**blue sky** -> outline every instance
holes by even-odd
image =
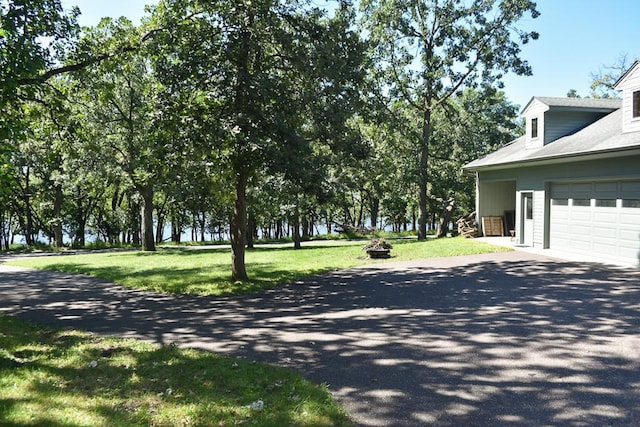
[[[620,56],[626,54],[630,60],[640,57],[640,26],[637,21],[640,16],[640,0],[537,0],[538,8],[542,15],[536,19],[525,18],[520,24],[522,28],[539,32],[541,38],[523,47],[522,58],[527,60],[533,68],[533,76],[526,77],[507,75],[504,80],[506,93],[509,100],[523,107],[532,96],[565,96],[570,89],[574,89],[582,96],[588,95],[593,73],[616,62]],[[82,12],[80,19],[81,25],[95,25],[102,16],[118,17],[124,15],[136,23],[144,13],[144,5],[153,2],[148,0],[62,0],[63,6],[68,9],[73,5],[79,6]]]

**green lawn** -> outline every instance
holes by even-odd
[[[230,250],[222,248],[204,249],[166,249],[155,252],[114,252],[29,258],[10,262],[15,265],[93,275],[128,287],[167,293],[179,293],[220,296],[259,291],[280,284],[329,271],[374,262],[367,259],[361,248],[367,241],[349,242],[306,242],[302,250],[293,250],[290,245],[247,250],[246,259],[247,270],[251,280],[246,283],[232,282],[230,275]],[[418,242],[412,239],[393,240],[392,261],[506,251],[511,249],[463,238],[446,238]]]
[[[333,400],[326,388],[312,384],[293,372],[275,367],[172,346],[157,346],[133,340],[101,338],[83,332],[55,330],[0,314],[0,418],[2,425],[111,426],[223,426],[242,425],[277,426],[353,426],[347,414]],[[302,250],[293,250],[289,245],[248,250],[246,260],[251,283],[234,283],[230,278],[230,254],[228,249],[171,249],[150,253],[134,251],[39,257],[13,261],[11,264],[90,274],[131,287],[163,292],[220,295],[252,292],[326,271],[374,262],[367,259],[361,248],[366,242],[307,242]],[[505,251],[510,249],[461,238],[418,241],[412,240],[394,240],[391,261]],[[261,401],[262,410],[251,409],[252,404]]]
[[[291,371],[271,366],[218,356],[207,352],[180,349],[174,346],[158,346],[131,340],[101,338],[80,332],[51,329],[0,314],[0,425],[7,426],[216,426],[253,425],[266,426],[353,426],[349,417],[334,401],[325,387],[314,385]],[[258,400],[264,404],[261,410],[251,408]]]

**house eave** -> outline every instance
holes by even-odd
[[[624,79],[625,81],[629,75],[632,74],[633,70],[638,66],[640,66],[640,60],[636,60],[632,65],[632,66],[627,69],[619,78],[613,85],[614,89],[619,90],[619,86],[623,83]]]
[[[476,172],[509,169],[522,166],[535,166],[550,165],[562,163],[606,159],[619,157],[640,155],[640,146],[636,147],[626,147],[596,151],[585,153],[579,153],[565,154],[554,156],[542,157],[531,159],[526,159],[509,162],[477,166],[463,167],[463,171]]]

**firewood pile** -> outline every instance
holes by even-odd
[[[475,211],[468,214],[461,216],[456,222],[458,234],[463,236],[467,238],[474,238],[478,237],[479,231],[475,221],[476,214]]]

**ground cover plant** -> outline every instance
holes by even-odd
[[[317,242],[306,242],[301,250],[295,250],[289,245],[274,245],[247,250],[247,269],[251,281],[235,282],[231,279],[228,248],[182,249],[174,248],[151,252],[132,251],[82,254],[83,255],[38,257],[12,261],[16,265],[93,275],[128,287],[159,292],[207,295],[228,295],[258,291],[292,281],[329,271],[374,262],[397,261],[424,258],[475,254],[480,253],[505,251],[511,249],[463,238],[452,238],[421,241],[411,239],[393,240],[392,257],[386,260],[369,260],[362,248],[367,241]]]
[[[159,346],[128,339],[107,338],[76,331],[53,329],[0,314],[0,425],[108,426],[224,426],[243,425],[276,426],[349,426],[353,425],[344,411],[334,401],[325,387],[314,385],[292,371],[252,362],[219,356],[206,352],[178,348],[172,345]]]

